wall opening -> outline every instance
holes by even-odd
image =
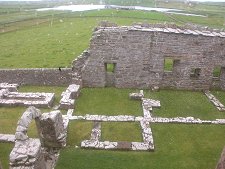
[[[218,78],[219,79],[221,72],[221,66],[216,66],[215,68],[214,66],[213,73],[213,78]]]
[[[198,79],[200,77],[201,69],[199,68],[192,68],[191,71],[190,77],[193,78]]]
[[[111,72],[112,73],[116,72],[115,71],[116,64],[114,63],[105,63],[105,68],[106,72],[110,72],[109,73]]]
[[[106,74],[105,72],[106,77],[105,86],[108,87],[114,87],[115,85],[115,77],[116,63],[105,63],[105,70]]]
[[[173,59],[169,58],[165,58],[164,61],[164,71],[171,72],[173,71],[174,61]]]

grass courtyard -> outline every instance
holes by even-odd
[[[165,168],[171,169],[178,168],[185,169],[185,168],[208,169],[215,167],[218,160],[224,144],[224,135],[225,129],[223,125],[196,125],[174,124],[151,124],[155,147],[155,152],[110,151],[83,149],[79,148],[82,140],[89,140],[93,122],[78,120],[80,121],[70,121],[68,132],[67,147],[62,150],[56,169],[67,169],[80,168],[84,169],[91,168],[95,169],[108,168],[119,168],[123,169],[130,168],[152,168],[156,169]],[[205,95],[201,92],[162,90],[158,92],[153,92],[145,90],[145,97],[161,100],[161,108],[153,110],[154,116],[169,117],[183,116],[184,117],[192,116],[203,119],[208,119],[225,118],[224,112],[219,112],[207,99]],[[81,92],[81,96],[78,98],[75,115],[95,114],[116,115],[129,115],[142,116],[141,101],[134,101],[129,99],[128,94],[138,90],[108,88],[100,89],[84,88]],[[139,124],[135,122],[104,122],[102,125],[102,135],[101,139],[104,141],[142,141],[141,129]],[[0,108],[0,133],[6,133],[11,134],[15,133],[16,124],[19,118],[25,110],[25,108]],[[56,105],[60,98],[60,94],[66,87],[48,87],[26,86],[20,89],[21,92],[34,91],[56,92]],[[4,168],[8,168],[8,156],[13,146],[12,144],[6,144],[0,143],[0,157]],[[37,136],[35,125],[36,124],[32,123],[28,134],[31,138]],[[220,93],[220,99],[225,101],[225,93],[220,91],[212,91]],[[49,110],[42,110],[43,113]]]
[[[215,167],[218,160],[224,144],[224,135],[225,130],[224,126],[212,125],[196,125],[174,124],[151,124],[155,146],[155,152],[131,152],[92,150],[88,150],[77,148],[82,140],[89,139],[93,123],[84,121],[71,121],[69,127],[68,146],[61,151],[61,155],[56,169],[66,168],[70,169],[79,167],[83,169],[90,168],[119,168],[124,169],[129,168],[152,168],[157,169],[166,168],[170,169],[179,168],[184,169],[188,168],[205,169],[210,169]],[[183,91],[163,90],[159,92],[151,92],[147,90],[145,92],[147,98],[160,99],[162,107],[153,111],[155,116],[168,117],[172,117],[181,116],[185,117],[192,116],[203,119],[208,119],[225,118],[225,114],[219,111],[209,102],[204,94],[200,92]],[[141,116],[142,112],[140,102],[128,100],[128,93],[135,90],[107,88],[105,89],[83,89],[82,94],[78,100],[77,107],[75,115],[84,115],[89,112],[89,114],[100,114],[113,115],[116,111],[115,115],[124,114],[129,114],[133,109],[137,113],[131,113],[136,116]],[[102,140],[117,141],[142,141],[140,125],[131,122],[130,123],[104,122],[102,125]],[[108,98],[111,98],[111,104],[104,104],[109,101]],[[222,99],[225,99],[225,93],[222,94]],[[134,109],[135,106],[139,109]],[[114,102],[116,99],[116,105]]]

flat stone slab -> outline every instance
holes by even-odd
[[[14,143],[15,141],[15,135],[7,134],[0,134],[0,142],[7,142]]]
[[[126,150],[130,150],[132,147],[132,143],[130,142],[116,142],[118,143],[117,148],[117,149]]]

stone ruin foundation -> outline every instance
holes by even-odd
[[[14,84],[0,83],[0,106],[26,106],[45,107],[51,107],[53,103],[55,95],[54,93],[21,93],[17,91],[17,89],[18,85]]]
[[[29,107],[23,114],[18,122],[15,135],[7,134],[0,134],[0,142],[7,142],[16,143],[10,155],[10,169],[17,169],[23,168],[32,169],[53,169],[55,166],[60,153],[60,149],[66,145],[67,128],[70,120],[80,120],[93,121],[94,125],[89,140],[84,140],[80,143],[82,148],[86,148],[110,150],[121,150],[144,151],[154,151],[155,147],[153,137],[153,132],[151,129],[151,123],[171,123],[198,124],[208,124],[225,125],[225,119],[206,120],[190,117],[176,117],[172,118],[156,117],[152,115],[153,108],[158,108],[161,106],[160,101],[151,99],[145,97],[143,90],[137,93],[130,93],[128,98],[140,101],[143,112],[143,116],[120,115],[116,116],[96,115],[91,115],[87,114],[83,116],[79,116],[73,115],[76,104],[73,104],[80,94],[81,85],[72,84],[61,94],[62,98],[59,105],[54,108],[59,108],[48,113],[43,113],[38,109],[34,107]],[[101,122],[140,122],[141,130],[143,141],[141,142],[111,141],[105,140],[101,140]],[[35,120],[39,138],[29,138],[27,135],[28,127],[32,120]],[[218,110],[222,111],[223,106],[218,99],[209,92],[211,91],[203,91],[209,100]],[[62,115],[59,109],[64,109],[68,110],[66,115]],[[222,155],[218,166],[222,166],[223,154]],[[69,103],[68,105],[65,104],[61,107],[62,101]],[[4,91],[9,89],[0,89]]]
[[[49,169],[54,168],[59,154],[59,150],[66,145],[66,130],[64,127],[64,123],[63,118],[60,111],[54,111],[47,113],[41,114],[40,110],[33,107],[29,107],[24,113],[21,118],[18,122],[18,124],[15,135],[15,145],[13,149],[10,154],[10,168],[13,169],[23,168],[25,167],[28,169]],[[34,118],[38,131],[39,139],[28,138],[27,134],[28,126]]]

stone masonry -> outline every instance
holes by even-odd
[[[80,85],[72,84],[66,89],[66,91],[61,94],[62,98],[60,101],[60,105],[59,108],[62,109],[73,109],[75,105],[75,99],[78,98],[78,97],[80,93]]]
[[[135,25],[137,26],[107,27],[98,27],[93,34],[90,44],[89,55],[90,55],[87,59],[86,64],[82,69],[82,78],[84,87],[97,87],[114,86],[118,88],[151,88],[155,86],[182,89],[195,89],[193,90],[208,89],[215,86],[215,84],[222,89],[225,89],[225,33],[218,30],[202,30],[182,28],[177,26],[172,27],[156,25]],[[214,83],[213,73],[214,67],[221,66],[221,71],[216,83]],[[164,70],[164,63],[166,59],[171,59],[173,63],[171,72]],[[108,73],[107,68],[110,64],[114,69]]]
[[[15,141],[15,145],[13,149],[10,154],[10,169],[22,169],[24,168],[29,169],[52,169],[55,165],[59,155],[59,151],[61,147],[65,146],[66,142],[66,130],[64,127],[64,120],[59,110],[48,113],[41,114],[40,110],[39,110],[34,107],[29,107],[24,113],[18,122],[18,125],[16,131],[15,136],[11,135],[1,135],[0,140],[10,142]],[[38,132],[40,139],[28,138],[27,134],[28,126],[34,118],[35,120]]]
[[[41,143],[43,147],[61,148],[66,145],[66,134],[63,122],[63,118],[59,110],[58,110],[47,113],[43,113],[41,117],[36,121],[39,132]]]

